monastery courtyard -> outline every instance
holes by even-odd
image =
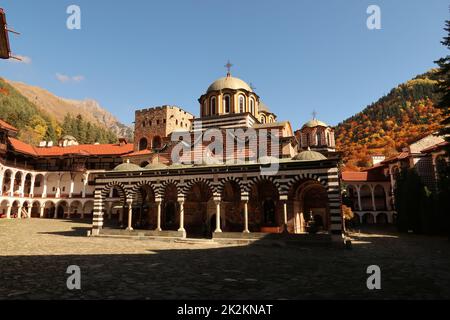
[[[87,238],[85,233],[91,228],[90,221],[51,220],[47,219],[17,220],[1,219],[0,224],[0,299],[359,299],[413,299],[450,298],[450,257],[449,252],[450,244],[445,238],[398,234],[391,232],[375,232],[375,229],[351,235],[354,240],[352,249],[324,247],[295,247],[263,244],[225,246],[206,241],[170,242],[105,238]],[[366,286],[366,270],[368,265],[379,265],[381,269],[381,290],[369,291]],[[67,277],[66,270],[69,265],[78,265],[81,269],[81,290],[69,291],[66,286]]]

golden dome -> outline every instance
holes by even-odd
[[[327,127],[329,126],[325,123],[321,121],[316,119],[312,119],[303,125],[303,128],[308,127],[312,128],[315,127],[320,126]]]
[[[254,92],[253,91],[249,85],[244,81],[238,78],[232,77],[233,76],[228,76],[219,79],[215,81],[211,84],[207,90],[207,94],[208,93],[212,91],[218,91],[224,89],[233,89],[235,90],[242,89],[246,90],[250,92]]]

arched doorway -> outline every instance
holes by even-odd
[[[288,196],[288,207],[292,208],[293,216],[288,218],[288,230],[291,230],[295,233],[304,233],[310,231],[307,227],[311,227],[312,219],[313,219],[315,228],[313,230],[320,232],[329,232],[331,223],[328,194],[326,189],[319,181],[311,179],[303,179],[296,183],[291,189]]]
[[[386,197],[385,189],[381,185],[377,185],[374,189],[375,204],[376,210],[387,210]]]
[[[142,185],[136,192],[133,201],[133,228],[138,229],[156,229],[156,211],[155,194],[153,188],[149,185]]]
[[[212,199],[212,189],[204,182],[200,181],[193,184],[189,189],[186,195],[186,198],[184,206],[185,218],[185,226],[187,237],[208,237],[213,232],[208,218],[216,213],[216,207]]]
[[[139,141],[139,149],[140,151],[144,150],[148,148],[148,142],[146,138],[141,138]]]
[[[388,224],[388,218],[386,214],[387,213],[382,212],[380,214],[379,212],[376,218],[376,223],[382,225]]]
[[[152,144],[152,148],[156,149],[160,149],[162,145],[161,137],[159,136],[155,136],[154,138],[153,136]]]
[[[176,231],[179,227],[179,208],[177,200],[178,198],[178,190],[176,185],[172,183],[169,184],[164,187],[163,197],[162,200],[163,200],[162,205],[162,229],[165,230]]]
[[[41,205],[40,205],[39,201],[34,201],[32,205],[31,212],[31,217],[34,218],[39,218],[40,216]]]
[[[370,187],[367,185],[363,185],[360,190],[360,195],[362,210],[373,210],[372,197],[372,193]]]
[[[66,201],[62,201],[58,203],[56,210],[57,213],[56,216],[57,219],[64,219],[66,215],[67,214],[68,214],[69,207],[67,202]]]
[[[277,188],[271,180],[261,180],[251,186],[249,197],[249,228],[251,232],[278,233],[282,231],[283,220],[279,213],[282,212],[279,201],[279,193]]]
[[[4,174],[2,192],[3,195],[9,195],[7,194],[13,191],[11,190],[10,189],[11,183],[11,179],[13,179],[13,173],[11,170],[7,169]]]
[[[128,224],[128,206],[127,202],[126,193],[123,187],[120,185],[113,184],[115,185],[107,185],[102,192],[102,196],[104,200],[104,205],[102,214],[103,216],[103,227],[112,228],[126,228]],[[90,206],[90,202],[86,202],[84,209],[84,214],[89,216],[91,213],[93,218],[93,202],[92,205],[92,210]],[[113,211],[118,219],[106,219],[111,214],[105,211],[108,209]]]
[[[56,208],[55,204],[51,201],[47,201],[45,204],[44,209],[44,217],[47,218],[54,218],[55,214]]]
[[[231,232],[242,232],[244,229],[244,216],[243,212],[244,210],[243,205],[241,199],[241,189],[239,183],[235,181],[226,181],[223,186],[221,197],[221,227],[222,231]],[[210,226],[211,235],[216,228],[216,219],[213,224],[210,219]]]

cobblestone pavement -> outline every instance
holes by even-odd
[[[355,240],[352,250],[330,247],[285,247],[265,245],[237,246],[225,246],[212,243],[174,243],[157,241],[102,238],[89,238],[85,236],[90,226],[88,221],[33,220],[0,220],[0,299],[223,299],[371,299],[376,298],[387,299],[398,298],[409,299],[450,298],[450,244],[445,238],[398,234],[385,232],[381,234],[370,232],[352,235]],[[366,267],[374,264],[379,265],[382,273],[382,290],[369,291],[366,286]],[[67,277],[66,270],[69,265],[78,265],[81,269],[81,291],[69,291],[66,286]]]

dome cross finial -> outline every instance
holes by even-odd
[[[316,120],[317,113],[314,109],[312,113],[313,119],[314,120]]]
[[[231,66],[232,68],[233,64],[232,65],[229,59],[227,63],[225,66],[227,69],[227,77],[230,77],[231,75]]]

